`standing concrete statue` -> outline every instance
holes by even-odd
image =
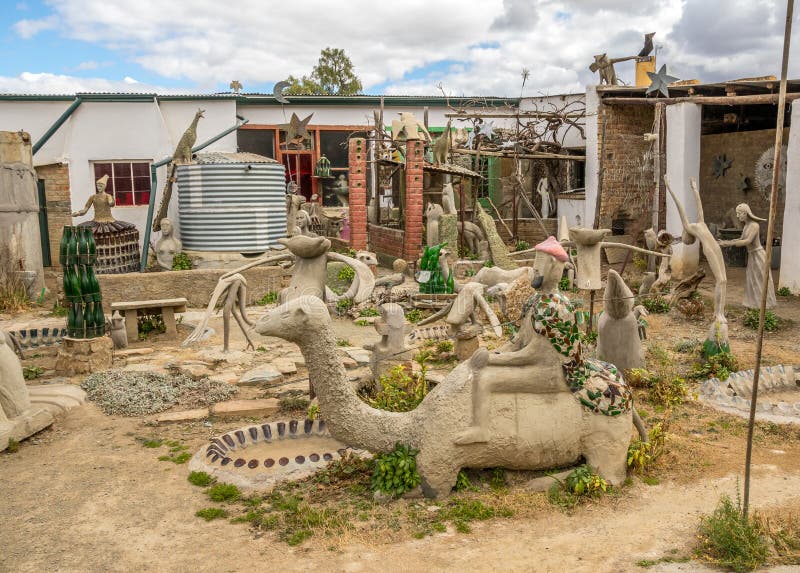
[[[445,214],[449,214],[456,215],[457,213],[454,196],[454,192],[453,188],[452,183],[448,182],[443,185],[442,192],[442,205]]]
[[[443,213],[443,209],[441,205],[432,202],[427,205],[426,212],[426,246],[431,247],[439,244],[440,233],[439,230],[439,220]]]
[[[714,308],[714,321],[711,327],[707,340],[715,343],[721,350],[729,347],[728,329],[725,311],[727,276],[722,253],[720,246],[704,221],[703,206],[696,182],[693,178],[689,181],[695,198],[698,221],[693,223],[688,220],[684,207],[674,194],[666,177],[664,181],[668,192],[674,202],[683,226],[682,240],[684,244],[690,245],[699,240],[711,271],[715,279]]]
[[[370,359],[370,367],[377,390],[381,391],[379,379],[396,366],[401,365],[411,371],[411,359],[414,353],[414,349],[406,346],[405,338],[410,330],[409,326],[406,322],[403,308],[397,303],[385,303],[378,308],[380,315],[373,325],[377,333],[381,335],[380,342],[364,345],[364,348],[372,352]]]
[[[182,250],[182,242],[174,236],[174,228],[172,223],[167,217],[161,220],[161,230],[162,234],[155,245],[157,261],[160,267],[166,270],[172,270],[173,266],[174,256]]]
[[[332,187],[332,189],[339,202],[342,207],[349,208],[349,187],[346,174],[340,174],[338,178]]]
[[[619,371],[623,372],[631,368],[643,368],[645,364],[644,350],[640,342],[639,329],[639,322],[633,312],[634,304],[633,293],[616,271],[612,269],[608,271],[607,282],[604,294],[603,311],[598,321],[597,357],[601,360],[613,364]]]
[[[298,193],[300,187],[294,182],[290,182],[287,186],[286,204],[287,216],[286,214],[287,230],[287,237],[301,234],[302,232],[297,222],[297,216],[300,209],[305,200],[303,196]]]
[[[761,244],[759,222],[767,221],[753,214],[748,204],[742,203],[736,207],[736,216],[744,225],[740,239],[728,240],[720,240],[718,245],[726,247],[746,247],[748,252],[746,272],[746,279],[743,305],[748,308],[759,310],[763,285],[763,276],[766,263],[766,255],[765,250]],[[768,279],[767,303],[766,308],[774,308],[776,304],[775,292],[772,277],[770,272]]]
[[[549,219],[552,208],[552,201],[549,190],[549,179],[546,177],[542,177],[537,184],[537,192],[540,196],[541,200],[541,215],[543,219]]]
[[[644,231],[645,240],[648,248],[670,256],[668,257],[662,257],[659,263],[657,278],[654,276],[652,281],[647,275],[652,273],[646,273],[640,289],[639,294],[647,294],[650,292],[661,292],[669,283],[671,279],[671,256],[673,253],[672,243],[673,239],[672,235],[665,230],[661,230],[656,234],[652,227]]]
[[[126,319],[120,314],[118,310],[115,310],[113,314],[109,320],[111,337],[114,344],[114,349],[122,349],[128,347],[128,341],[126,327],[125,323]]]
[[[431,142],[431,137],[425,126],[416,119],[413,113],[409,112],[399,112],[400,120],[392,120],[392,136],[393,140],[418,140],[422,139],[427,142]],[[420,131],[422,135],[420,138]]]

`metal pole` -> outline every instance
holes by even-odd
[[[787,0],[787,7],[779,94],[776,125],[775,145],[767,236],[766,241],[766,259],[763,271],[761,299],[759,313],[759,319],[756,343],[756,355],[748,427],[745,467],[745,474],[742,512],[745,517],[748,515],[749,503],[752,446],[762,355],[765,318],[767,296],[770,283],[772,245],[778,198],[778,186],[780,171],[780,164],[786,102],[786,86],[794,0]]]
[[[72,103],[52,125],[32,146],[32,155],[35,155],[39,150],[56,132],[60,127],[72,114],[82,102],[83,100],[81,96],[76,96],[76,98]]]

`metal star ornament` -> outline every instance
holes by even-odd
[[[715,178],[718,179],[725,176],[726,172],[731,166],[733,162],[733,159],[728,159],[726,154],[722,154],[714,157],[712,164],[712,173]]]
[[[487,139],[491,139],[493,135],[494,129],[494,121],[484,121],[484,122],[476,127],[480,135],[484,135]]]
[[[293,112],[289,123],[279,125],[278,128],[286,132],[286,142],[300,142],[307,139],[312,139],[307,127],[313,115],[313,113],[309,115],[304,119],[300,120],[296,113]]]
[[[646,91],[646,96],[654,92],[658,92],[664,95],[664,97],[669,97],[668,86],[669,84],[679,80],[679,78],[667,75],[666,69],[666,65],[662,65],[657,73],[647,72],[647,74],[651,81],[650,85]]]

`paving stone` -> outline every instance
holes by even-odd
[[[140,356],[152,354],[154,353],[154,349],[151,347],[143,347],[141,348],[127,348],[116,350],[114,352],[115,357],[123,357]]]
[[[293,374],[297,373],[297,367],[294,361],[284,358],[273,360],[273,367],[278,370],[282,374]]]
[[[212,414],[216,416],[227,418],[242,417],[263,417],[271,415],[279,411],[279,400],[272,398],[266,399],[242,400],[234,400],[217,403],[211,407]]]
[[[369,364],[371,353],[365,349],[361,348],[353,347],[346,347],[342,349],[351,359],[355,361],[360,365],[365,365]]]
[[[239,375],[234,372],[225,372],[223,373],[218,373],[210,376],[210,380],[215,380],[223,383],[230,384],[237,384],[239,380]]]
[[[181,422],[200,421],[206,419],[209,415],[209,408],[201,408],[199,409],[195,409],[175,412],[163,413],[155,418],[156,423],[168,423]]]
[[[213,373],[208,367],[202,364],[191,364],[179,367],[180,372],[193,379],[198,380],[205,377],[210,377]]]
[[[341,358],[342,363],[346,369],[354,369],[359,367],[358,363],[354,360],[353,359],[346,356]]]
[[[280,384],[283,380],[283,374],[273,366],[267,365],[250,370],[240,377],[237,383],[240,385],[258,385],[262,384],[273,385]]]

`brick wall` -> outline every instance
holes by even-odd
[[[411,140],[406,142],[406,179],[404,212],[405,230],[403,258],[410,263],[417,260],[421,253],[423,230],[423,179],[424,145],[421,140]]]
[[[748,203],[755,214],[764,218],[768,216],[769,203],[768,198],[757,185],[755,174],[756,163],[761,154],[774,145],[775,130],[758,130],[739,132],[702,135],[701,142],[700,177],[699,186],[706,222],[716,224],[726,228],[732,226],[725,216],[728,210],[743,202]],[[715,157],[723,155],[732,163],[723,176],[715,178],[712,168]],[[780,192],[777,210],[778,216],[775,222],[776,236],[781,236],[782,229],[785,192]],[[741,187],[745,177],[749,178],[751,189],[746,191]],[[787,128],[784,132],[784,142],[788,141],[789,131]],[[766,234],[766,224],[762,224],[762,239]]]
[[[71,201],[68,164],[52,164],[50,165],[36,167],[37,178],[45,180],[45,192],[51,260],[53,266],[58,266],[59,245],[64,227],[72,224],[71,211]]]
[[[602,169],[600,176],[600,185],[599,228],[611,228],[612,220],[619,218],[628,219],[625,232],[631,223],[643,216],[649,216],[650,210],[649,203],[654,184],[652,156],[644,157],[650,150],[651,144],[644,141],[644,134],[652,131],[654,119],[654,106],[616,105],[601,105],[598,114],[598,155]],[[593,222],[587,222],[588,227]]]
[[[404,230],[369,224],[368,228],[369,244],[369,250],[377,254],[382,264],[391,260],[404,257],[404,247],[405,235]]]
[[[546,236],[538,222],[534,219],[526,219],[520,218],[517,222],[517,226],[518,240],[527,241],[531,247],[545,240],[550,235],[557,236],[558,220],[551,218],[542,220],[547,231]],[[497,222],[497,230],[504,242],[508,244],[511,240],[511,236],[506,229],[501,223]],[[506,224],[510,229],[513,223],[512,219],[505,219]]]
[[[349,143],[349,211],[350,237],[350,247],[356,250],[363,250],[367,248],[367,222],[366,199],[366,143],[364,138],[350,138]]]

